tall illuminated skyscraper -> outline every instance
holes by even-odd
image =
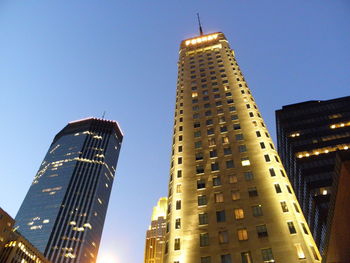
[[[166,222],[167,200],[166,196],[159,199],[157,205],[153,209],[151,224],[148,229],[146,235],[145,252],[144,259],[144,263],[163,263],[164,249],[165,242]]]
[[[117,122],[91,118],[70,123],[56,135],[36,175],[15,219],[18,230],[25,237],[51,261],[57,263],[94,263],[96,260],[108,204],[123,136]]]
[[[165,255],[165,263],[192,263],[281,262],[285,263],[306,262],[320,262],[321,258],[293,191],[266,127],[236,60],[235,55],[223,33],[214,33],[182,41],[179,54],[177,88],[169,190]]]

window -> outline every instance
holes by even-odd
[[[194,123],[194,128],[199,128],[200,127],[200,123]]]
[[[207,200],[206,195],[200,195],[202,196],[198,196],[198,206],[202,206],[207,204]]]
[[[265,224],[261,225],[256,226],[256,228],[257,234],[259,238],[265,237],[269,236],[268,235],[267,229]]]
[[[269,155],[268,154],[264,155],[264,157],[266,162],[270,162],[271,161]]]
[[[220,128],[220,132],[223,133],[223,132],[227,132],[227,127],[225,126],[221,126]]]
[[[233,201],[238,200],[240,199],[240,194],[239,190],[232,190],[231,193],[232,200],[235,200]]]
[[[207,130],[207,135],[211,135],[214,134],[214,130],[215,129],[211,128]]]
[[[214,193],[214,197],[215,203],[220,203],[224,202],[224,198],[223,193],[219,192],[221,193]]]
[[[244,157],[242,158],[241,159],[241,165],[244,166],[250,166],[250,161],[248,157]]]
[[[217,222],[224,222],[226,221],[225,210],[220,210],[222,211],[216,211],[216,218]]]
[[[210,108],[210,103],[206,103],[205,105],[204,103],[204,108]]]
[[[276,161],[276,162],[280,162],[278,157],[276,156],[274,156]]]
[[[306,258],[303,250],[301,244],[297,243],[298,244],[294,244],[295,246],[298,257],[298,259],[304,259]]]
[[[250,181],[254,179],[254,177],[252,171],[246,171],[248,172],[244,172],[244,177],[246,181]]]
[[[203,160],[203,153],[201,152],[197,152],[195,155],[195,159],[196,161],[201,160]]]
[[[232,263],[231,255],[229,254],[224,254],[226,255],[221,255],[221,263]]]
[[[233,127],[234,130],[238,130],[241,129],[240,124],[234,124]]]
[[[243,219],[244,217],[244,210],[240,208],[236,208],[238,209],[234,209],[234,215],[236,220]]]
[[[181,184],[177,184],[176,187],[176,193],[181,193],[182,192],[181,189]]]
[[[203,225],[208,224],[208,214],[206,213],[202,213],[198,215],[199,217],[199,225]]]
[[[210,158],[218,157],[217,156],[217,152],[214,148],[213,150],[209,151],[209,154]]]
[[[238,120],[238,115],[236,114],[232,115],[231,116],[231,120]]]
[[[211,257],[209,256],[205,256],[207,257],[201,257],[201,261],[199,262],[204,263],[211,263]]]
[[[211,163],[211,170],[214,171],[218,171],[219,169],[219,165],[216,161],[215,163]]]
[[[281,193],[282,191],[279,184],[274,184],[275,189],[276,193]]]
[[[178,164],[182,164],[182,157],[179,157],[178,160]]]
[[[205,188],[205,180],[203,179],[199,179],[201,180],[197,180],[197,189],[201,189]]]
[[[254,116],[253,112],[249,112],[249,116],[251,117],[255,117]]]
[[[283,213],[290,211],[289,210],[286,202],[284,201],[282,201],[280,202]]]
[[[181,208],[181,200],[177,200],[176,203],[176,210],[180,210]]]
[[[229,143],[229,138],[227,136],[223,136],[222,139],[222,143]]]
[[[175,229],[180,229],[181,227],[181,219],[179,218],[178,217],[175,221]]]
[[[165,244],[165,254],[169,253],[168,252],[168,246],[169,248],[168,243],[167,241]]]
[[[225,244],[229,242],[229,240],[228,231],[219,231],[219,236],[218,234],[219,240],[219,244]]]
[[[286,177],[285,172],[282,170],[280,170],[281,175],[284,177]]]
[[[224,149],[224,155],[228,155],[232,153],[231,148],[229,147],[225,148]]]
[[[238,149],[240,153],[242,153],[247,151],[247,149],[246,145],[239,145],[239,149]]]
[[[273,168],[269,168],[269,170],[271,177],[272,177],[276,176],[276,174]]]
[[[204,169],[203,165],[197,165],[196,168],[196,174],[200,174],[204,173]]]
[[[300,222],[302,223],[300,223],[303,230],[306,235],[309,235],[308,231],[304,223]]]
[[[195,144],[195,148],[201,148],[202,146],[202,145],[201,141],[196,141]]]
[[[256,188],[257,187],[249,187],[248,189],[248,193],[249,197],[254,197],[258,196],[258,192]]]
[[[243,134],[236,134],[235,137],[237,141],[243,140],[244,139]]]
[[[212,125],[213,124],[213,120],[212,119],[208,119],[207,121],[206,119],[206,125]]]
[[[274,262],[274,258],[272,253],[272,249],[270,248],[266,248],[268,249],[263,249],[261,250],[263,261],[264,259],[264,263]]]
[[[248,233],[246,228],[241,228],[243,229],[239,229],[237,230],[238,240],[242,241],[244,240],[248,240]]]
[[[286,185],[286,187],[289,193],[292,194],[291,187],[290,189],[289,185]]]
[[[287,223],[290,234],[296,234],[297,232],[294,225],[292,221],[291,221],[287,222]]]
[[[310,248],[313,254],[315,260],[319,260],[319,258],[318,254],[313,246],[310,246]]]
[[[178,146],[178,152],[182,152],[183,147],[182,146]]]
[[[264,143],[265,142],[260,142],[260,145],[261,149],[265,149],[266,147]]]
[[[226,168],[234,168],[234,164],[233,160],[230,160],[226,161]]]
[[[237,183],[238,181],[237,176],[235,175],[229,175],[229,183]]]
[[[221,185],[221,179],[218,175],[217,177],[213,177],[213,186],[217,186]]]
[[[205,116],[211,116],[211,111],[209,110],[205,112]]]
[[[236,108],[234,106],[230,106],[229,109],[230,112],[236,111]]]
[[[296,212],[299,213],[300,213],[300,211],[296,203],[293,202],[294,207]]]
[[[201,233],[200,236],[200,247],[208,246],[209,244],[209,234],[207,233]]]
[[[258,217],[258,216],[262,216],[263,214],[262,205],[255,205],[253,206],[252,207],[252,212],[253,216]]]
[[[251,253],[250,251],[245,251],[247,252],[242,252],[241,255],[241,259],[242,263],[253,263],[253,262],[252,258]]]
[[[215,138],[210,138],[208,141],[209,146],[215,146],[216,145]]]
[[[256,133],[257,137],[261,137],[261,135],[260,131],[256,131]]]
[[[174,246],[174,250],[180,250],[180,238],[175,238]]]

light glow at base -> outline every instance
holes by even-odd
[[[97,263],[119,263],[122,261],[119,261],[119,260],[115,254],[106,252],[101,252],[98,256]]]

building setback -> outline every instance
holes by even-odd
[[[80,263],[95,262],[97,255],[110,195],[113,183],[119,153],[123,136],[118,124],[114,121],[92,118],[88,118],[70,123],[56,135],[37,173],[16,217],[16,225],[19,231],[52,262],[59,263]]]
[[[350,200],[342,197],[347,192],[342,190],[350,187],[344,171],[343,163],[349,160],[350,136],[350,96],[336,99],[324,101],[309,101],[291,105],[283,106],[281,110],[276,111],[276,116],[278,148],[281,158],[313,235],[322,255],[326,258],[328,248],[340,255],[346,251],[338,250],[345,241],[344,237],[348,236],[348,245],[350,241],[350,234],[345,217],[350,211],[341,200],[349,202]],[[330,238],[333,247],[328,247]],[[328,261],[332,262],[344,262],[342,261]],[[338,245],[333,241],[338,240]],[[342,211],[340,214],[334,211]],[[349,253],[346,259],[350,258]],[[340,218],[341,213],[344,218]]]
[[[167,230],[164,263],[199,263],[276,262],[291,263],[300,262],[320,262],[321,258],[280,160],[266,127],[236,60],[235,55],[223,33],[213,33],[182,41],[179,53],[177,86],[167,215]]]
[[[159,199],[157,205],[153,209],[151,224],[148,229],[146,235],[145,253],[144,258],[144,263],[162,263],[164,254],[164,247],[165,243],[164,241],[166,229],[166,220],[167,198],[163,197]]]

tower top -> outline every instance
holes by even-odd
[[[197,17],[199,26],[199,30],[201,37],[203,34],[203,32],[201,23],[199,13],[197,13]]]

